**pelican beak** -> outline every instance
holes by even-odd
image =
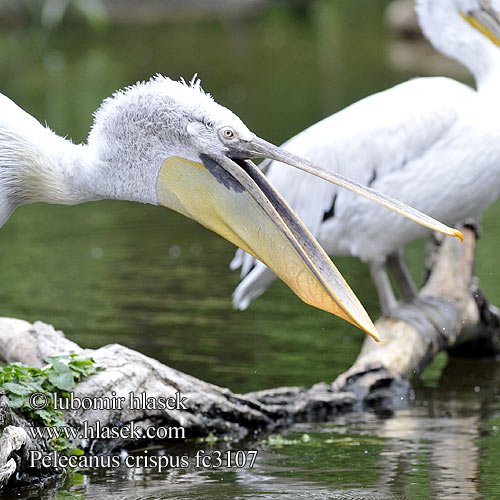
[[[455,229],[451,228],[413,208],[374,189],[369,188],[342,175],[316,166],[306,160],[255,136],[252,141],[240,141],[230,152],[231,158],[267,158],[284,163],[304,171],[352,191],[357,194],[367,198],[412,220],[431,229],[451,236],[455,236],[463,240],[463,236],[461,232]]]
[[[500,13],[496,11],[491,7],[491,3],[487,0],[480,0],[480,9],[470,10],[466,12],[461,11],[460,13],[463,18],[476,29],[492,41],[496,45],[500,47]]]
[[[159,203],[193,219],[217,233],[263,262],[295,292],[306,303],[341,317],[360,328],[378,340],[376,329],[363,307],[330,259],[291,209],[258,168],[249,160],[232,160],[226,156],[210,155],[201,155],[202,164],[177,157],[170,158],[163,163],[158,179],[157,188]]]

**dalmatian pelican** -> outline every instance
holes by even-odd
[[[500,107],[500,4],[499,0],[416,0],[416,7],[423,32],[437,50],[465,65],[475,77],[477,90],[449,78],[433,77],[414,79],[370,96],[311,126],[283,144],[281,148],[304,157],[325,169],[345,174],[357,181],[393,196],[450,225],[478,216],[500,196],[500,124],[497,111]],[[401,297],[410,303],[418,293],[402,258],[402,249],[408,243],[427,234],[428,230],[333,185],[299,171],[292,171],[276,160],[268,160],[261,165],[268,179],[287,201],[330,256],[355,256],[368,263],[384,315],[401,317],[401,308],[387,275],[387,266],[392,271]],[[241,267],[241,280],[233,295],[233,305],[239,309],[246,309],[251,301],[262,294],[275,277],[272,270],[239,249],[231,264],[232,270]]]
[[[0,227],[18,206],[33,202],[72,204],[104,199],[126,200],[165,206],[201,223],[268,265],[306,303],[340,316],[376,338],[375,327],[356,297],[321,247],[261,172],[249,159],[256,157],[265,157],[284,162],[337,183],[431,227],[452,235],[461,235],[457,231],[379,193],[314,165],[257,137],[244,124],[234,113],[218,104],[202,90],[199,80],[193,79],[188,85],[159,75],[149,81],[136,84],[107,99],[97,111],[87,144],[77,145],[55,134],[5,96],[0,95]]]

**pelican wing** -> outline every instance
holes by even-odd
[[[343,174],[363,184],[374,187],[383,192],[391,189],[390,179],[405,177],[415,164],[415,160],[421,158],[452,130],[458,119],[457,106],[475,97],[475,92],[470,88],[451,79],[436,77],[412,80],[364,99],[306,129],[285,143],[284,148],[323,167]],[[262,166],[270,181],[293,208],[297,214],[330,255],[363,255],[362,249],[355,248],[356,243],[342,236],[335,224],[355,204],[360,210],[378,210],[378,214],[384,214],[386,210],[339,187],[275,161],[265,161]],[[232,270],[241,267],[241,281],[233,295],[233,303],[236,308],[245,309],[252,299],[262,294],[275,277],[268,268],[240,249],[231,263]],[[395,189],[387,194],[400,198],[396,181]],[[426,206],[414,206],[425,212]],[[400,217],[388,212],[387,217]],[[410,204],[412,200],[400,199]],[[424,231],[420,226],[414,231]],[[332,242],[332,232],[336,238]]]

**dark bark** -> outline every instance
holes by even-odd
[[[62,474],[62,470],[55,467],[43,468],[40,463],[30,463],[30,454],[33,452],[48,453],[47,443],[43,441],[33,441],[27,431],[29,423],[11,411],[5,394],[0,391],[0,491],[10,486],[23,485],[41,481],[49,477],[53,477]]]

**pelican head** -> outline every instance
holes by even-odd
[[[306,228],[249,158],[268,154],[281,159],[279,149],[255,136],[235,114],[217,103],[201,89],[199,80],[176,82],[160,75],[148,82],[141,83],[119,92],[105,101],[96,114],[88,142],[98,173],[89,177],[91,181],[85,190],[92,191],[92,198],[126,199],[165,206],[199,222],[265,263],[306,303],[340,316],[376,337],[375,328],[358,300],[333,264]]]
[[[416,7],[422,29],[435,48],[444,54],[462,63],[472,72],[479,86],[487,82],[492,73],[499,68],[500,62],[500,0],[416,0]]]

